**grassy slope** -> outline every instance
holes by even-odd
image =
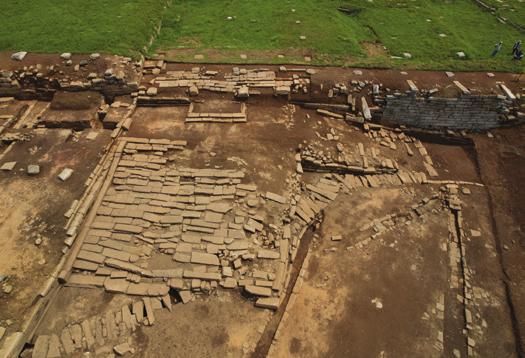
[[[372,37],[370,32],[353,21],[349,21],[346,16],[334,10],[340,2],[328,0],[292,0],[284,2],[279,0],[252,1],[232,0],[213,1],[191,0],[176,0],[164,17],[163,29],[157,43],[160,48],[192,47],[197,49],[244,50],[242,51],[259,50],[265,51],[304,48],[310,48],[322,53],[364,55],[358,41]],[[228,16],[235,17],[232,21],[227,21]],[[299,36],[306,36],[306,40],[301,40]],[[298,19],[301,24],[295,24]]]
[[[525,1],[519,2],[519,0],[483,0],[483,2],[492,7],[496,8],[496,14],[525,27]]]
[[[377,0],[370,2],[363,0],[334,1],[330,0],[269,0],[261,1],[231,0],[213,1],[191,0],[175,0],[171,8],[166,12],[162,32],[155,46],[162,49],[194,48],[196,54],[207,49],[216,49],[220,53],[211,59],[222,61],[239,61],[238,51],[262,50],[274,52],[273,59],[278,62],[275,53],[283,53],[293,60],[301,60],[303,56],[297,56],[301,48],[311,49],[316,64],[348,64],[368,66],[403,67],[434,69],[474,69],[523,71],[523,63],[512,62],[504,50],[495,60],[489,57],[495,42],[501,39],[507,44],[520,37],[520,33],[510,26],[499,23],[493,15],[482,11],[470,0],[413,0],[409,1]],[[378,41],[387,47],[388,54],[367,58],[360,42]],[[342,4],[362,10],[352,16],[342,15],[336,8]],[[401,55],[404,51],[413,54],[412,60],[392,60],[389,55]],[[465,51],[469,58],[466,62],[454,58],[457,51]],[[175,50],[175,59],[192,60],[187,51],[181,51],[178,57]],[[299,35],[305,35],[307,40],[299,40]],[[268,58],[261,55],[261,61],[268,62]],[[227,21],[226,16],[233,16],[235,20]],[[249,60],[258,61],[256,57],[250,55]],[[447,37],[438,37],[443,32]]]
[[[139,52],[149,39],[162,14],[162,1],[155,0],[12,0],[2,0],[1,4],[0,41],[0,50],[22,50],[38,52],[109,52],[123,54],[135,54]]]
[[[513,62],[508,55],[512,43],[523,35],[511,27],[497,21],[494,15],[481,10],[469,0],[194,0],[173,0],[173,4],[164,14],[163,31],[154,46],[158,49],[191,48],[186,51],[173,52],[176,59],[194,61],[193,54],[204,53],[209,55],[205,60],[229,62],[303,62],[305,55],[312,56],[315,64],[354,65],[405,68],[484,70],[507,70],[523,72],[525,62]],[[156,24],[162,15],[163,0],[32,0],[4,0],[1,5],[0,50],[25,50],[39,52],[109,52],[129,55],[138,53],[148,41]],[[497,2],[501,9],[519,19],[525,18],[525,4],[515,4],[506,8],[497,0],[485,0],[491,3]],[[368,56],[362,42],[375,42],[386,46],[388,52]],[[494,43],[502,39],[506,46],[496,60],[489,57]],[[336,7],[343,5],[362,10],[351,16],[340,13]],[[412,60],[394,60],[389,55],[401,55],[404,51],[413,54]],[[465,51],[470,58],[466,61],[457,61],[453,55],[458,51]],[[248,53],[248,61],[238,58],[240,53]],[[448,37],[440,38],[438,33],[445,33]],[[229,16],[235,17],[232,21],[225,20]]]
[[[381,5],[369,5],[357,16],[358,20],[363,23],[372,24],[380,42],[385,45],[392,55],[400,55],[404,52],[409,52],[414,56],[410,62],[417,67],[422,68],[494,69],[506,69],[523,70],[523,63],[514,63],[506,53],[510,51],[503,51],[494,59],[489,56],[496,42],[502,40],[508,45],[521,35],[514,29],[497,21],[493,15],[482,11],[470,0],[443,1],[420,0],[412,2],[404,7],[396,6],[386,6],[384,0]],[[467,53],[468,61],[457,61],[454,54],[459,51]],[[442,32],[447,37],[439,37]],[[357,0],[352,2],[356,4],[361,2]]]

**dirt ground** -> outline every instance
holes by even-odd
[[[525,198],[520,184],[525,177],[523,154],[525,133],[522,127],[492,131],[493,139],[485,134],[470,135],[475,144],[449,145],[421,140],[438,174],[433,180],[470,182],[458,187],[461,215],[448,208],[443,183],[403,183],[387,174],[378,183],[350,189],[342,182],[335,200],[327,200],[322,213],[323,220],[305,247],[305,270],[290,288],[289,300],[275,312],[255,307],[252,297],[239,290],[216,289],[212,295],[196,294],[190,302],[183,304],[179,292],[169,291],[171,309],[156,310],[153,326],[140,326],[124,337],[134,350],[126,356],[143,357],[185,356],[192,357],[240,357],[244,356],[297,357],[519,357],[523,355],[525,292],[523,282]],[[14,171],[0,171],[0,275],[6,275],[0,294],[0,326],[7,328],[6,336],[20,329],[37,295],[62,256],[65,236],[65,214],[74,200],[80,198],[111,137],[111,130],[88,128],[77,132],[62,128],[34,128],[40,115],[54,111],[66,115],[64,107],[49,109],[47,102],[15,101],[0,109],[0,115],[25,112],[18,127],[9,129],[9,134],[26,136],[1,157],[0,164],[17,161]],[[415,153],[409,154],[401,142],[387,148],[357,126],[290,104],[286,99],[262,94],[248,98],[246,123],[185,123],[188,107],[138,107],[132,115],[131,127],[121,136],[151,139],[187,140],[187,145],[174,156],[172,166],[240,170],[244,173],[243,183],[256,184],[257,190],[287,196],[297,171],[296,155],[306,144],[316,145],[327,156],[343,150],[351,157],[359,157],[359,144],[383,160],[393,160],[406,173],[426,172],[426,155],[416,149],[416,141],[410,143]],[[451,79],[442,72],[410,72],[406,75],[386,70],[363,70],[359,76],[350,69],[320,68],[312,79],[319,98],[324,96],[321,85],[362,79],[382,83],[393,90],[408,91],[407,78],[423,89],[439,88],[443,96],[457,96],[457,89],[451,82],[456,79],[480,93],[500,93],[496,83],[503,80],[510,88],[519,89],[513,74],[497,73],[493,79],[484,74],[458,73]],[[65,285],[49,307],[34,335],[60,334],[64,328],[120,310],[123,305],[136,301],[137,297],[109,293],[100,288],[84,288]],[[230,93],[220,94],[203,91],[195,100],[194,111],[237,112],[241,106]],[[282,213],[273,203],[253,210],[268,222],[282,222]],[[307,173],[299,176],[302,188],[336,178],[331,174]],[[113,354],[113,341],[100,344],[98,357]],[[63,183],[56,176],[66,167],[74,170],[73,176]],[[457,244],[462,250],[460,267],[450,259]],[[26,166],[40,164],[39,176],[27,176]],[[26,60],[52,64],[47,55],[34,55]],[[376,221],[392,214],[393,224],[386,229]],[[205,70],[231,71],[231,66],[205,65]],[[452,239],[457,226],[461,225],[462,240],[459,244]],[[166,268],[163,261],[155,257],[149,268]],[[169,64],[169,69],[190,69],[196,65]],[[184,90],[160,90],[159,94],[184,94]],[[297,273],[301,270],[302,259],[292,262]],[[147,74],[141,83],[147,87],[153,77]],[[69,356],[87,356],[81,348]],[[463,274],[457,283],[454,278],[458,269]],[[465,311],[473,313],[469,324]],[[25,347],[29,353],[35,341]],[[86,101],[94,108],[97,101]],[[341,234],[341,241],[331,240]],[[71,104],[65,94],[66,107]]]
[[[459,349],[463,357],[467,354],[465,342],[461,340],[461,318],[454,307],[455,296],[450,293],[446,251],[448,236],[447,215],[438,204],[412,224],[385,234],[361,249],[347,249],[355,240],[355,230],[370,220],[409,207],[431,193],[436,188],[390,188],[357,193],[338,199],[326,213],[321,232],[311,251],[312,257],[305,279],[275,347],[274,356],[315,357],[321,356],[332,357],[376,357],[381,356],[404,357],[408,356],[427,357],[453,356],[453,349]],[[482,303],[481,314],[488,324],[479,347],[480,356],[515,356],[514,338],[504,288],[496,277],[500,275],[485,190],[480,189],[472,194],[476,196],[476,203],[467,209],[468,222],[481,229],[484,234],[482,239],[469,243],[468,259],[476,268],[475,284],[490,293],[490,300]],[[440,318],[436,313],[436,303],[441,295],[445,295],[445,316]],[[435,348],[437,332],[445,332],[444,351]],[[333,243],[330,236],[343,234],[343,242]]]
[[[489,191],[489,200],[492,218],[492,226],[497,235],[496,247],[503,273],[502,279],[509,296],[509,302],[514,315],[513,327],[520,338],[521,348],[521,353],[523,353],[525,338],[525,328],[520,317],[524,317],[524,304],[525,292],[523,283],[525,236],[524,232],[525,222],[525,214],[524,210],[525,196],[523,189],[523,175],[525,175],[525,149],[524,145],[525,133],[521,127],[519,130],[509,129],[494,131],[494,138],[490,138],[484,135],[479,135],[474,137],[481,176]]]
[[[109,133],[100,132],[94,140],[85,139],[88,131],[81,134],[78,141],[72,141],[71,130],[63,129],[52,130],[42,129],[33,132],[31,140],[26,142],[18,142],[10,152],[3,158],[3,162],[16,161],[16,166],[13,172],[0,172],[2,184],[0,188],[1,206],[0,246],[3,253],[0,268],[2,275],[7,275],[7,283],[14,288],[9,294],[1,293],[3,303],[0,309],[0,316],[3,322],[10,319],[13,323],[13,329],[20,326],[48,276],[54,269],[62,255],[61,251],[65,237],[64,225],[66,221],[64,215],[75,198],[80,196],[84,188],[84,183],[97,163],[100,150],[109,140]],[[73,175],[68,182],[62,182],[56,177],[66,167],[75,170]],[[37,178],[26,175],[26,167],[32,164],[40,165],[40,174]],[[37,239],[42,242],[36,246]]]

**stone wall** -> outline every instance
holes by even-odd
[[[409,95],[390,95],[386,97],[386,103],[383,114],[383,120],[387,122],[422,128],[439,129],[449,128],[450,129],[485,130],[500,126],[506,122],[507,104],[505,97],[501,96],[485,96],[463,95],[458,98],[421,98]]]

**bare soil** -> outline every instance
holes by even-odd
[[[251,300],[235,291],[219,290],[216,296],[199,296],[188,304],[175,304],[171,313],[164,310],[153,327],[141,327],[131,337],[136,357],[180,356],[197,357],[228,357],[257,356],[269,344],[275,357],[425,357],[452,356],[455,348],[467,357],[467,343],[464,333],[463,306],[450,288],[449,237],[449,212],[438,199],[408,225],[397,226],[360,249],[353,246],[367,238],[359,229],[371,221],[389,214],[410,211],[412,206],[440,191],[440,185],[411,184],[361,189],[342,194],[324,210],[324,221],[308,246],[310,254],[309,266],[301,287],[285,308],[287,318],[281,321],[277,314],[254,307]],[[458,146],[424,142],[441,180],[461,180],[482,183],[486,186],[469,186],[470,194],[461,194],[466,253],[472,286],[481,296],[476,298],[475,318],[486,323],[476,334],[476,351],[482,357],[513,357],[522,355],[525,316],[524,253],[525,198],[521,186],[525,173],[523,128],[493,131],[495,138],[473,134],[474,146]],[[1,162],[18,161],[14,172],[0,172],[0,274],[9,276],[7,283],[15,287],[10,294],[0,293],[0,326],[12,319],[8,334],[20,328],[36,295],[60,258],[64,238],[65,213],[73,200],[81,197],[85,182],[98,162],[103,147],[110,142],[111,131],[87,129],[74,135],[70,129],[13,129],[32,136],[28,142],[18,142]],[[421,154],[409,156],[405,150],[385,148],[364,134],[361,129],[339,120],[322,117],[313,111],[290,105],[287,100],[263,94],[247,100],[247,123],[237,124],[184,123],[188,107],[138,108],[133,115],[132,126],[125,136],[187,140],[188,146],[177,155],[177,165],[199,168],[232,168],[245,170],[247,182],[257,184],[258,190],[284,194],[290,177],[296,170],[295,156],[300,145],[318,141],[325,152],[336,152],[336,142],[325,139],[332,129],[339,137],[339,143],[354,150],[360,142],[367,148],[374,147],[384,156],[393,159],[407,171],[425,171]],[[500,93],[496,82],[503,81],[515,91],[519,86],[512,74],[497,73],[493,79],[482,73],[458,73],[451,79],[442,72],[408,71],[407,76],[392,70],[362,70],[362,75],[355,74],[352,69],[320,68],[313,78],[313,97],[325,98],[328,83],[367,80],[401,92],[408,89],[407,78],[423,89],[439,88],[442,96],[457,96],[457,89],[451,81],[459,80],[477,93]],[[39,327],[38,334],[57,333],[66,325],[119,308],[131,298],[107,293],[102,290],[63,287]],[[45,110],[65,117],[72,108],[77,115],[87,105],[92,112],[101,99],[88,93],[73,95],[68,93],[55,96],[54,108]],[[201,90],[193,111],[236,112],[240,107],[231,94],[216,94]],[[34,104],[25,124],[36,123],[36,117],[49,103],[15,102],[0,110],[0,114],[17,113]],[[54,64],[58,56],[30,54],[23,64]],[[270,204],[257,212],[270,220],[281,219]],[[35,177],[26,176],[25,167],[35,163],[41,165],[41,173]],[[67,166],[75,171],[69,181],[61,182],[56,176]],[[317,183],[322,174],[305,173],[303,183]],[[199,65],[209,70],[231,72],[231,66]],[[169,63],[168,70],[188,69],[198,65]],[[441,295],[446,302],[442,318],[436,309]],[[0,55],[0,68],[15,66]],[[161,95],[185,93],[179,89],[160,91]],[[104,71],[106,64],[95,64],[86,69]],[[278,326],[282,332],[272,344],[272,334]],[[331,241],[332,235],[343,235],[343,241]],[[443,350],[437,343],[440,331],[443,335]],[[38,247],[34,243],[39,234],[44,241]],[[149,86],[150,76],[146,76],[141,84]],[[95,139],[86,139],[90,132],[98,133]],[[329,101],[344,103],[343,96]],[[471,230],[479,231],[481,236],[473,237]],[[153,263],[162,269],[163,262]]]

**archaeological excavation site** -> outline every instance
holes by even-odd
[[[196,55],[185,61],[159,48],[130,56],[108,52],[30,51],[0,50],[0,358],[117,357],[328,357],[332,358],[465,357],[525,357],[525,77],[518,70],[433,69],[318,64],[312,54],[297,62],[280,55],[269,61],[251,61],[252,51],[229,62]],[[343,20],[357,15],[343,7],[337,13]]]

